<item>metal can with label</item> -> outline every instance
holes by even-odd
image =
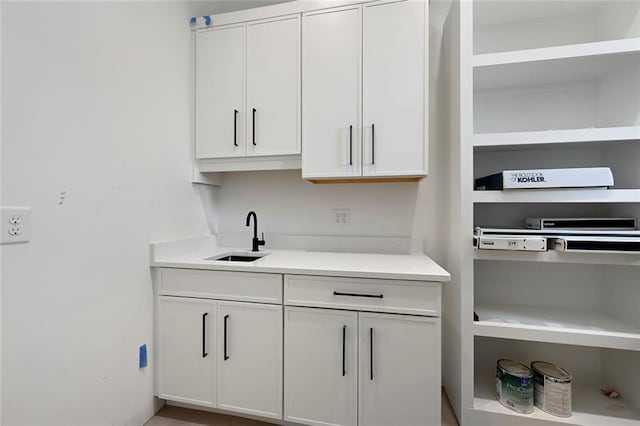
[[[536,406],[542,410],[550,414],[561,417],[570,417],[572,414],[572,375],[565,370],[551,363],[542,361],[536,361],[531,363],[531,367],[534,373],[534,401]]]
[[[526,365],[517,361],[506,359],[501,359],[497,361],[496,380],[496,395],[499,402],[506,407],[519,413],[528,414],[533,412],[534,399],[533,378],[533,371]]]

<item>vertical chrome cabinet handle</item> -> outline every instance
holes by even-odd
[[[223,353],[225,362],[226,361],[230,358],[228,354],[228,342],[227,344],[228,336],[228,323],[229,315],[225,315],[224,318],[224,334],[223,338],[224,354]]]
[[[252,143],[255,147],[256,143],[256,137],[255,139],[256,133],[255,124],[256,108],[253,108],[252,111]]]
[[[372,161],[371,164],[374,165],[375,163],[375,124],[372,123],[371,134],[371,157]]]
[[[206,351],[206,318],[208,314],[207,312],[206,312],[202,314],[202,358],[203,358],[207,357],[208,353]]]
[[[373,328],[370,328],[370,380],[373,381],[374,375],[374,349],[373,332]]]
[[[349,165],[352,166],[353,164],[353,137],[352,139],[353,133],[353,125],[350,125],[349,128]]]
[[[233,138],[233,142],[235,147],[239,146],[238,145],[237,142],[237,120],[238,110],[234,109],[234,121]]]
[[[346,325],[343,325],[342,336],[342,376],[346,376]]]

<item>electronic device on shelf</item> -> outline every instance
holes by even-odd
[[[640,254],[640,237],[630,237],[588,236],[565,236],[561,237],[548,238],[550,247],[557,251],[566,252],[617,252],[636,253]]]
[[[636,230],[585,230],[575,229],[571,230],[559,229],[548,229],[538,230],[534,229],[500,228],[491,228],[475,227],[475,236],[537,236],[552,237],[556,236],[560,237],[573,236],[590,236],[613,237],[636,237],[640,238],[640,231]]]
[[[614,185],[614,179],[611,169],[607,167],[597,167],[593,168],[574,168],[552,169],[508,170],[479,178],[475,180],[475,190],[481,190],[531,189],[542,188],[601,188],[605,189]]]
[[[530,237],[522,236],[474,236],[474,248],[482,250],[499,250],[522,251],[534,251],[538,252],[547,251],[547,237],[529,236]]]
[[[608,231],[633,230],[637,230],[637,222],[636,218],[526,218],[525,225],[526,229],[543,230],[555,229],[566,230],[593,230]]]

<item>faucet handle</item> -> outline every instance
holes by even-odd
[[[258,242],[258,245],[265,245],[264,232],[261,233],[261,238]]]

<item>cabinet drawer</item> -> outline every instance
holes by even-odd
[[[248,301],[266,303],[282,303],[282,275],[277,274],[217,271],[184,269],[162,268],[160,274],[159,295],[168,295],[207,298],[226,300]]]
[[[303,306],[309,306],[381,312],[390,312],[430,316],[440,316],[441,308],[441,287],[439,283],[411,281],[343,278],[335,277],[321,277],[294,275],[285,275],[284,296],[286,305]]]

